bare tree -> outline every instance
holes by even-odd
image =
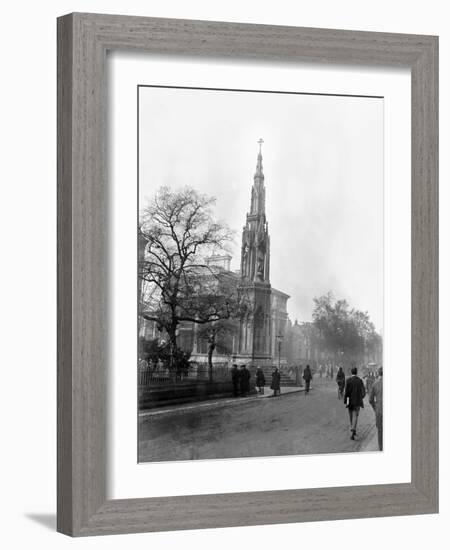
[[[229,318],[235,309],[238,302],[238,290],[233,274],[207,265],[206,258],[221,251],[226,251],[226,247],[233,240],[233,233],[225,223],[215,220],[213,213],[215,199],[199,193],[191,187],[176,191],[163,186],[142,212],[139,229],[141,237],[147,244],[139,266],[139,276],[143,284],[140,308],[140,313],[143,318],[156,322],[159,330],[165,330],[168,336],[173,358],[177,348],[176,334],[179,323],[186,322],[204,324]]]

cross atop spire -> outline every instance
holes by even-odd
[[[261,154],[261,149],[262,145],[264,142],[265,141],[261,138],[260,138],[257,143],[259,144],[259,154]]]
[[[257,158],[257,162],[256,171],[254,178],[255,178],[255,184],[258,179],[259,183],[262,183],[264,179],[262,163],[262,151],[261,151],[264,141],[261,137],[257,142],[259,145],[259,150]]]

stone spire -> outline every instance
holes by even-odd
[[[242,234],[241,267],[241,280],[240,284],[247,307],[240,321],[238,345],[239,355],[242,359],[253,366],[257,364],[273,364],[271,349],[273,340],[272,335],[272,290],[270,282],[270,240],[266,218],[265,205],[265,189],[262,154],[262,139],[260,139],[256,166],[251,189],[251,200],[250,209],[246,216]]]
[[[241,272],[243,278],[252,281],[269,284],[270,254],[270,239],[268,233],[268,225],[266,220],[265,207],[265,189],[261,146],[262,148],[263,139],[258,140],[259,148],[257,159],[256,171],[254,177],[254,181],[251,192],[251,200],[250,211],[247,215],[246,224],[243,229],[242,244]]]
[[[254,176],[254,184],[252,188],[251,206],[250,211],[250,215],[265,215],[265,192],[264,177],[262,161],[262,153],[261,149],[263,141],[262,139],[258,139],[259,148],[259,152],[257,157],[257,161],[256,170]]]

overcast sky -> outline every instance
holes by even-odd
[[[288,310],[291,320],[307,321],[311,319],[313,298],[332,290],[336,297],[347,299],[351,306],[368,312],[378,330],[382,330],[383,296],[383,99],[270,93],[140,87],[139,95],[140,149],[139,153],[140,207],[161,186],[181,187],[188,185],[217,198],[216,216],[226,221],[238,233],[233,248],[232,269],[239,269],[241,233],[249,207],[258,148],[257,139],[263,138],[263,164],[266,188],[266,210],[271,241],[271,286],[289,294]]]

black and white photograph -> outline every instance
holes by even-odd
[[[376,452],[383,451],[383,256],[383,184],[383,97],[333,95],[279,91],[192,88],[140,85],[138,89],[138,211],[137,320],[138,462],[155,462],[339,453]]]

